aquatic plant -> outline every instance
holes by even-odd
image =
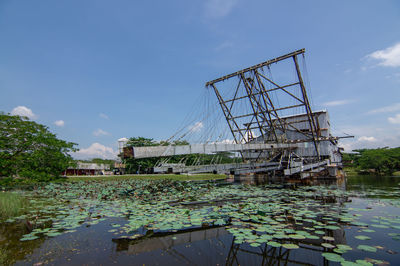
[[[22,213],[23,213],[24,210],[29,204],[28,200],[22,196],[14,192],[0,192],[0,219],[5,219],[11,217],[16,216]]]
[[[370,208],[347,207],[346,202],[352,197],[372,197],[384,192],[376,189],[363,192],[345,191],[325,186],[287,187],[279,185],[252,186],[242,185],[228,185],[222,182],[207,181],[203,182],[185,182],[170,180],[144,180],[124,179],[110,182],[88,181],[53,183],[39,186],[37,190],[25,193],[31,205],[36,207],[27,214],[16,216],[6,221],[10,223],[20,220],[28,220],[34,223],[33,229],[21,237],[20,241],[27,242],[72,233],[81,228],[103,223],[108,223],[107,233],[114,239],[133,240],[137,241],[155,234],[164,234],[203,228],[224,226],[232,236],[235,245],[247,245],[254,248],[265,247],[280,247],[287,250],[300,249],[304,243],[311,242],[317,243],[324,252],[323,257],[327,260],[339,262],[350,266],[353,262],[343,259],[342,255],[354,251],[369,253],[376,251],[376,247],[362,244],[373,242],[372,234],[377,230],[390,230],[388,237],[395,238],[400,236],[400,218],[392,214],[376,215],[367,221],[362,214],[370,211],[374,205],[400,207],[399,199],[377,201],[372,198],[365,199]],[[356,228],[360,233],[354,235],[355,245],[349,246],[337,241],[334,231],[341,230],[346,227]],[[399,190],[394,190],[386,193],[399,198]]]

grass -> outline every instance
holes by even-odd
[[[3,219],[9,218],[21,214],[28,205],[28,201],[22,196],[16,193],[12,192],[0,192],[0,218]]]
[[[347,176],[354,176],[358,175],[358,174],[357,170],[353,167],[344,167],[344,171],[346,172]]]
[[[99,181],[111,181],[128,180],[132,179],[143,180],[162,180],[167,179],[179,181],[205,180],[225,179],[227,175],[221,174],[204,174],[188,175],[180,174],[182,175],[170,174],[145,174],[143,175],[124,175],[102,176],[77,176],[67,177],[68,181],[74,182],[79,181],[88,181],[92,180]]]

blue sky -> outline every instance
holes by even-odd
[[[145,136],[159,140],[166,139],[176,131],[199,97],[204,94],[204,82],[240,69],[301,48],[306,48],[306,59],[314,110],[328,109],[335,135],[352,134],[356,138],[341,142],[347,150],[364,147],[400,146],[400,2],[396,0],[290,1],[199,0],[141,1],[23,1],[1,0],[0,5],[0,111],[29,115],[32,119],[47,126],[61,138],[78,143],[82,151],[76,157],[113,157],[117,149],[117,139],[122,137]]]

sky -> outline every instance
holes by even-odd
[[[331,1],[309,0],[298,1],[294,0],[224,0],[114,1],[92,0],[26,1],[1,0],[0,7],[0,111],[17,115],[24,115],[37,122],[45,125],[60,138],[77,143],[80,150],[74,157],[79,158],[116,158],[118,138],[142,136],[162,141],[174,134],[199,97],[204,94],[205,82],[255,64],[302,48],[306,48],[306,60],[313,110],[328,109],[333,133],[340,136],[354,135],[354,139],[344,139],[340,144],[348,151],[359,148],[400,147],[400,2],[396,0],[341,0]],[[189,126],[199,128],[197,123]]]

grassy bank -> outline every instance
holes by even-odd
[[[180,181],[203,180],[208,180],[225,179],[227,175],[219,174],[200,174],[192,175],[160,174],[146,175],[129,175],[95,176],[71,176],[66,179],[71,182],[96,180],[97,181],[109,181],[128,180],[132,179],[143,180],[162,180],[166,179]]]
[[[22,196],[16,193],[12,192],[0,192],[0,219],[6,219],[21,214],[28,205],[28,201]]]
[[[359,176],[360,174],[357,170],[356,168],[352,167],[344,167],[344,171],[346,172],[347,176]],[[392,173],[392,176],[400,176],[400,171],[399,171]],[[379,174],[375,173],[369,173],[371,174],[366,173],[368,174],[364,174],[362,175],[367,175],[376,176]]]
[[[354,167],[344,167],[344,170],[347,176],[354,176],[359,175],[357,171]]]

